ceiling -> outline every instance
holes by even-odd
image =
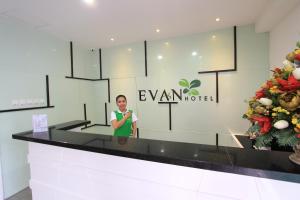
[[[146,40],[152,40],[212,30],[237,25],[242,25],[254,23],[263,15],[265,9],[269,7],[273,0],[95,0],[94,4],[89,5],[82,0],[0,0],[0,16],[18,21],[29,25],[35,28],[55,35],[58,37],[67,41],[71,40],[89,47],[105,47],[129,43]],[[155,29],[161,29],[158,34]],[[219,16],[220,22],[215,21]],[[114,37],[114,41],[109,40]],[[290,0],[283,0],[286,2]]]

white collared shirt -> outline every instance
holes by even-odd
[[[118,118],[116,118],[116,114],[113,110],[111,113],[111,117],[110,121],[112,121],[116,119]],[[132,112],[132,122],[136,122],[138,119],[134,112]],[[119,110],[117,110],[118,113],[123,113]]]

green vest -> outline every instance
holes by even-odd
[[[122,126],[114,130],[114,136],[129,137],[132,133],[132,115],[125,121],[125,122]],[[119,121],[123,119],[123,114],[118,112],[119,111],[114,111],[116,115],[117,121]],[[131,115],[132,113],[132,109],[128,111],[131,112]]]

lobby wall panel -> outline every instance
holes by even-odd
[[[138,125],[141,137],[153,138],[149,131],[143,132],[143,130],[153,130],[166,133],[162,138],[169,140],[180,141],[180,138],[190,138],[182,141],[194,141],[186,133],[193,132],[213,134],[210,138],[214,138],[216,133],[225,134],[244,133],[250,125],[241,117],[247,108],[246,100],[253,96],[258,87],[267,79],[269,74],[268,49],[269,34],[265,33],[255,33],[254,25],[237,26],[237,71],[227,72],[219,72],[219,103],[216,103],[216,77],[215,73],[207,74],[198,74],[199,71],[233,69],[234,65],[234,46],[233,27],[209,32],[154,41],[147,41],[148,77],[144,76],[143,42],[103,49],[103,70],[107,78],[123,78],[117,84],[111,84],[112,96],[111,109],[114,109],[114,97],[121,92],[125,93],[129,99],[130,108],[135,105],[139,120]],[[146,101],[139,101],[139,90],[159,90],[158,98],[164,89],[170,94],[170,89],[178,90],[183,89],[178,83],[182,77],[190,81],[198,78],[201,82],[201,86],[197,88],[200,96],[211,96],[214,101],[200,102],[186,102],[182,101],[172,106],[172,131],[169,131],[169,110],[168,105],[158,105],[159,98],[153,101],[148,92]],[[129,56],[128,49],[131,45],[132,52],[139,51],[133,58]],[[225,139],[227,144],[237,145],[231,142],[231,139]],[[171,134],[181,132],[180,137]],[[133,80],[125,82],[125,78]],[[106,92],[98,90],[99,94]],[[106,101],[104,95],[102,101]]]
[[[98,49],[90,48],[81,45],[76,43],[77,42],[73,42],[73,64],[74,76],[76,77],[80,77],[94,79],[98,79],[100,76],[99,55]]]
[[[103,78],[130,78],[140,76],[144,76],[145,65],[144,46],[142,42],[135,43],[129,44],[107,48],[102,49],[102,60],[103,74]]]
[[[2,171],[2,175],[4,187],[4,197],[7,198],[27,187],[29,183],[29,167],[26,159],[28,148],[26,143],[22,143],[12,140],[11,135],[14,133],[32,129],[32,123],[31,119],[33,114],[48,114],[48,125],[60,123],[64,121],[79,119],[83,119],[82,109],[85,99],[83,91],[88,91],[90,86],[86,85],[77,81],[71,81],[63,78],[70,73],[70,69],[69,42],[60,40],[52,36],[35,29],[18,21],[5,19],[0,18],[0,90],[2,91],[0,95],[0,109],[12,109],[12,100],[31,99],[39,98],[44,99],[46,105],[46,93],[45,76],[49,74],[50,101],[55,108],[39,110],[33,110],[5,113],[0,113],[0,120],[1,124],[0,131],[0,144]]]

